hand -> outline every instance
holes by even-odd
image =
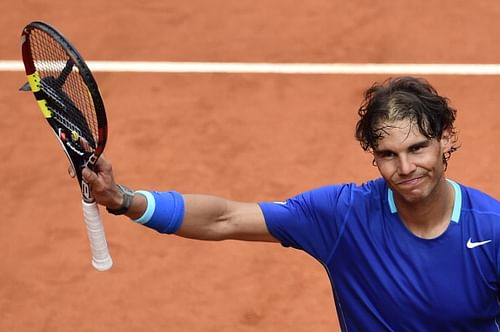
[[[120,207],[123,201],[123,196],[117,187],[113,176],[111,163],[101,156],[95,165],[93,170],[87,167],[82,170],[82,177],[91,187],[92,194],[97,203],[104,206],[115,209]]]

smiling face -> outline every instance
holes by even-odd
[[[447,98],[439,95],[435,89],[424,79],[412,77],[398,77],[389,79],[381,83],[376,83],[365,91],[363,102],[358,110],[359,120],[356,125],[355,135],[363,150],[373,152],[387,149],[383,146],[390,141],[382,142],[380,141],[394,134],[387,125],[402,129],[400,140],[397,144],[407,144],[410,139],[416,139],[418,135],[420,140],[430,140],[431,146],[435,143],[441,143],[446,136],[445,158],[449,159],[452,153],[458,148],[456,132],[454,125],[456,111],[448,102]],[[381,166],[388,158],[380,158],[380,154],[374,158],[379,160]],[[415,128],[414,132],[408,130],[411,127]],[[412,126],[404,121],[411,121]],[[408,157],[415,156],[412,152]],[[435,162],[439,163],[442,156]],[[387,135],[390,130],[391,135]]]
[[[394,193],[396,201],[404,201],[408,203],[422,202],[434,198],[434,194],[445,185],[443,154],[450,150],[450,142],[447,131],[443,133],[442,139],[428,138],[421,133],[413,120],[398,120],[383,123],[380,127],[383,134],[373,152],[375,162],[382,176]]]

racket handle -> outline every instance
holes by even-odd
[[[95,269],[99,271],[105,271],[111,268],[113,263],[108,248],[103,225],[98,208],[95,202],[89,203],[82,200],[84,219],[86,224],[88,237],[89,239],[92,257],[92,264]]]

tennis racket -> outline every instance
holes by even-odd
[[[22,48],[22,56],[28,81],[21,90],[31,90],[42,113],[55,134],[70,162],[80,186],[82,197],[83,214],[86,224],[92,257],[92,264],[97,270],[102,271],[108,270],[112,265],[112,260],[108,248],[103,225],[99,211],[88,184],[82,179],[82,169],[87,166],[93,168],[104,149],[107,139],[107,122],[104,105],[96,81],[81,55],[61,33],[46,23],[36,21],[29,24],[24,28],[21,36]]]

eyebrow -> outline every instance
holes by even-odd
[[[413,144],[408,147],[407,150],[412,150],[416,148],[424,147],[429,146],[431,139],[428,139],[421,141]],[[389,149],[382,149],[380,150],[376,148],[373,149],[374,153],[378,154],[391,153],[395,153],[393,150]]]

